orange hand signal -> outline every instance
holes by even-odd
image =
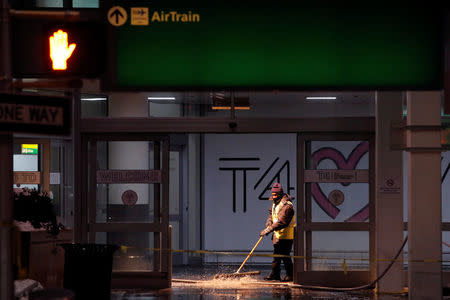
[[[50,56],[52,60],[53,64],[53,70],[67,70],[67,61],[72,54],[77,44],[72,44],[68,45],[68,34],[61,30],[56,31],[58,32],[54,32],[53,36],[50,37]]]

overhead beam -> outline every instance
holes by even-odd
[[[221,119],[217,118],[187,118],[183,119],[177,118],[83,118],[81,122],[81,133],[124,133],[137,132],[194,133],[275,133],[298,132],[333,132],[337,133],[342,132],[375,132],[375,118],[371,117],[343,117],[341,118],[320,118],[288,119],[290,118],[276,119],[276,125],[267,118],[228,119],[226,118]]]
[[[80,12],[76,11],[53,11],[31,10],[21,10],[9,9],[9,13],[11,17],[25,19],[35,19],[50,20],[73,21],[78,21],[80,18]]]

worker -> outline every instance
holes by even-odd
[[[268,199],[273,201],[266,223],[266,228],[260,232],[260,236],[264,236],[273,232],[272,239],[274,249],[273,252],[274,255],[286,255],[290,257],[274,257],[271,267],[272,267],[271,273],[263,279],[267,280],[282,281],[293,281],[293,264],[290,255],[293,243],[295,222],[295,211],[289,195],[284,193],[280,183],[274,183],[271,189],[272,196]],[[286,276],[281,280],[280,274],[281,268],[281,261],[283,261],[286,272]]]

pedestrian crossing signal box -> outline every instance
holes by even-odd
[[[12,73],[14,78],[67,77],[96,78],[101,76],[104,71],[105,60],[106,56],[105,50],[106,38],[106,33],[104,24],[93,22],[62,22],[62,23],[39,20],[26,20],[13,18],[11,22],[11,41]]]

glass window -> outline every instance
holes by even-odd
[[[19,172],[23,171],[27,172],[32,171],[39,171],[39,150],[42,148],[37,144],[14,144],[13,151],[13,172]],[[38,189],[38,184],[14,184],[13,188],[23,188],[25,187]]]
[[[72,0],[74,9],[75,8],[99,8],[99,0]]]
[[[63,6],[63,0],[36,0],[36,7],[56,8],[62,8]]]
[[[154,240],[154,232],[147,233],[145,232],[97,232],[95,237],[96,239],[96,243],[102,244],[114,244],[122,248],[114,252],[113,259],[113,265],[112,267],[113,271],[155,271],[154,264],[155,253]]]
[[[128,176],[127,170],[134,170],[143,171],[151,169],[153,152],[153,143],[138,141],[101,141],[97,143],[97,198],[96,222],[153,222],[153,184],[145,183],[105,183],[103,179],[99,181],[99,177],[118,176]]]
[[[319,182],[311,182],[310,185],[312,197],[312,222],[367,222],[369,219],[369,184],[352,182],[350,183],[328,182],[320,182],[320,175]],[[369,142],[365,141],[311,141],[311,153],[307,163],[306,169],[331,170],[357,170],[357,172],[362,172],[369,169]],[[328,175],[333,173],[328,172],[323,176]]]
[[[369,222],[369,183],[352,183],[347,186],[339,183],[311,183],[312,187],[312,222]]]
[[[344,259],[348,270],[369,270],[369,232],[328,231],[316,231],[312,233],[312,270],[317,271],[336,271],[344,270]]]
[[[81,97],[81,117],[108,117],[108,100],[107,96],[101,95],[94,95],[83,94]]]

